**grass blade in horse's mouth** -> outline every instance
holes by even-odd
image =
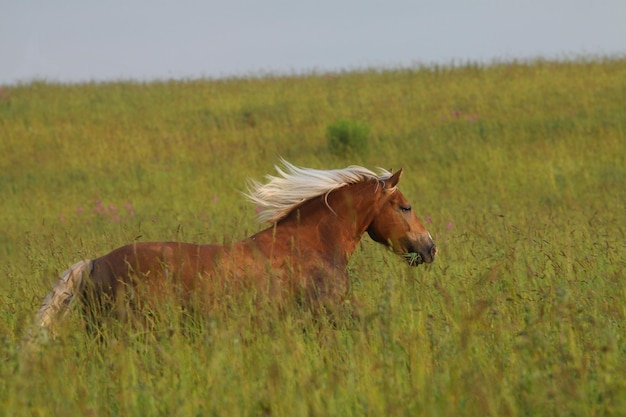
[[[411,252],[409,253],[404,253],[402,256],[407,260],[410,265],[418,265],[424,262],[423,261],[422,255],[416,252]]]

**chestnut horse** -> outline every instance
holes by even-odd
[[[209,300],[225,288],[235,291],[250,287],[271,301],[294,295],[323,306],[343,303],[349,291],[348,261],[365,231],[375,241],[391,248],[412,266],[433,262],[437,249],[429,233],[418,219],[408,200],[397,188],[403,170],[393,173],[383,170],[378,174],[358,166],[334,170],[318,170],[297,167],[283,160],[283,168],[276,166],[279,176],[267,176],[268,183],[250,182],[247,198],[261,208],[259,219],[272,225],[240,242],[227,246],[169,242],[136,242],[119,248],[99,258],[79,261],[62,274],[44,301],[37,315],[37,325],[44,330],[65,314],[77,295],[85,304],[115,303],[123,292],[140,288],[150,295],[157,295],[175,286],[180,289],[184,302],[192,297]]]

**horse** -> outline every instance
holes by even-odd
[[[437,249],[430,234],[419,220],[410,203],[396,187],[404,170],[393,172],[382,169],[377,173],[359,166],[328,170],[297,167],[283,159],[280,166],[275,164],[278,176],[266,175],[267,182],[249,181],[245,197],[257,206],[258,221],[270,224],[267,228],[241,241],[227,245],[197,244],[178,242],[135,242],[118,248],[99,258],[81,260],[64,271],[42,303],[36,317],[36,327],[45,331],[65,315],[77,297],[88,311],[95,312],[104,304],[113,305],[128,291],[136,291],[135,297],[158,297],[175,286],[184,303],[194,298],[219,303],[225,289],[235,292],[250,288],[274,302],[294,296],[313,305],[331,308],[345,302],[350,292],[347,263],[365,232],[375,241],[390,248],[413,267],[434,261]]]

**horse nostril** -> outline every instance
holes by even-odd
[[[430,249],[430,255],[434,257],[438,252],[438,250],[435,244],[433,244]]]

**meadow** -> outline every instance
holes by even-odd
[[[0,408],[0,416],[84,415],[89,416],[613,416],[626,415],[626,59],[598,58],[562,62],[541,61],[397,69],[235,79],[96,83],[61,85],[44,81],[0,88]],[[302,311],[254,310],[251,303],[226,301],[209,317],[184,317],[175,303],[164,305],[150,331],[113,322],[104,329],[105,343],[85,332],[79,308],[67,317],[56,338],[33,349],[21,345],[41,301],[61,272],[81,258],[94,258],[131,241],[176,240],[201,243],[238,241],[262,228],[255,221],[255,209],[241,195],[247,180],[273,173],[280,156],[299,166],[327,169],[352,165],[405,169],[400,186],[440,248],[435,264],[413,268],[365,236],[350,263],[353,291],[371,318],[362,328],[336,327]],[[327,128],[341,118],[369,126],[368,147],[343,154],[328,147]]]

